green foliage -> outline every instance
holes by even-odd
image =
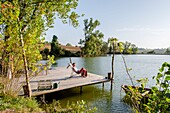
[[[146,53],[148,54],[155,54],[155,52],[156,51],[152,50],[148,52]]]
[[[144,92],[144,90],[138,87],[134,88],[132,86],[128,86],[127,89],[128,90],[124,98],[123,99],[124,102],[130,105],[135,112],[140,112],[142,108],[142,101],[143,97],[141,95],[142,92]]]
[[[148,78],[144,78],[136,80],[138,83],[141,83],[141,87],[144,89],[146,85],[147,82],[149,81]]]
[[[53,37],[51,45],[51,50],[50,54],[55,56],[55,58],[61,55],[59,54],[62,54],[62,50],[59,46],[58,37],[54,35],[53,36]]]
[[[168,48],[167,48],[164,54],[168,54],[169,56],[170,52],[170,47]]]
[[[66,46],[73,46],[69,43],[67,43]]]
[[[138,50],[138,49],[135,44],[131,44],[131,43],[126,41],[125,43],[123,42],[119,42],[117,38],[112,38],[114,37],[108,39],[109,47],[109,53],[113,53],[113,49],[115,49],[115,53],[130,54],[136,54]]]
[[[47,112],[50,113],[48,112],[55,113],[94,113],[96,110],[96,108],[90,108],[85,101],[81,100],[83,101],[77,101],[77,103],[68,104],[66,108],[64,108],[61,106],[59,101],[55,101],[55,100],[50,104],[45,104],[41,107],[45,109],[43,110]]]
[[[136,81],[141,82],[141,86],[143,87],[139,87],[143,90],[139,90],[139,88],[132,88],[130,85],[128,93],[125,94],[127,94],[125,100],[129,101],[130,105],[132,105],[135,111],[140,112],[157,113],[168,113],[166,112],[170,111],[170,64],[166,62],[164,63],[163,63],[161,68],[160,68],[158,73],[157,76],[155,76],[152,78],[156,80],[156,85],[151,88],[151,90],[149,90],[149,93],[145,93],[146,89],[145,90],[145,85],[148,80],[149,79],[141,79]],[[145,101],[142,101],[142,99],[145,99]]]
[[[0,36],[0,54],[2,58],[3,66],[3,70],[4,74],[6,73],[9,66],[10,64],[12,68],[12,75],[16,74],[18,70],[23,70],[23,66],[27,68],[29,67],[33,67],[32,63],[35,63],[42,58],[40,54],[39,50],[44,39],[42,35],[48,28],[52,27],[52,25],[56,16],[62,20],[64,24],[68,22],[71,23],[75,28],[78,24],[77,18],[80,16],[73,11],[77,6],[79,1],[75,0],[62,0],[55,2],[57,1],[46,0],[42,1],[36,0],[21,0],[17,1],[1,0],[0,3],[0,8],[1,12],[0,19],[0,27],[1,31]],[[28,64],[28,66],[24,65],[25,60]]]
[[[46,48],[40,52],[42,56],[42,60],[43,59],[47,60],[47,58],[50,52],[48,48]]]
[[[135,44],[131,44],[131,43],[126,41],[123,45],[124,46],[123,53],[124,54],[136,54],[138,50],[138,49]]]
[[[157,76],[153,77],[156,81],[156,86],[152,87],[151,91],[154,93],[149,95],[149,100],[147,104],[144,106],[146,106],[145,110],[150,113],[154,112],[158,112],[165,113],[170,110],[170,83],[169,85],[170,81],[170,64],[166,62],[164,63],[163,63],[161,68],[160,68],[158,73]]]
[[[39,108],[39,104],[38,103],[35,99],[31,98],[33,99],[21,97],[13,97],[5,95],[4,95],[0,97],[0,111],[2,111],[8,109],[14,110],[16,112],[26,112],[24,113],[29,112],[38,112],[43,111]]]
[[[109,47],[109,53],[122,53],[123,49],[124,49],[123,46],[123,42],[119,42],[117,38],[114,38],[112,37],[108,39]]]
[[[102,54],[107,54],[109,52],[108,43],[107,42],[103,42],[101,50]]]
[[[55,100],[50,104],[43,104],[40,106],[37,101],[33,98],[17,97],[10,96],[6,95],[1,95],[0,98],[0,111],[4,111],[3,112],[7,110],[17,112],[26,113],[31,112],[36,113],[40,112],[55,113],[94,113],[97,109],[95,107],[93,108],[89,106],[86,102],[82,100],[83,101],[77,101],[77,103],[68,104],[70,103],[68,103],[66,107],[62,107],[59,101],[55,101]]]
[[[56,16],[61,19],[64,23],[70,22],[75,28],[78,24],[77,18],[80,16],[71,10],[76,8],[78,4],[78,0],[61,0],[57,1],[47,0],[41,1],[43,0],[1,0],[0,3],[1,16],[0,17],[0,30],[1,28],[0,42],[2,45],[0,49],[0,53],[2,53],[0,57],[2,57],[2,71],[3,75],[7,75],[7,72],[11,72],[12,77],[17,74],[19,70],[24,71],[24,72],[26,79],[26,83],[28,87],[29,97],[31,96],[31,89],[29,83],[29,70],[27,69],[35,69],[36,65],[34,64],[38,61],[42,59],[42,57],[39,50],[40,50],[42,42],[44,41],[43,34],[48,28],[53,27],[52,25]]]
[[[137,54],[138,50],[138,48],[135,44],[131,44],[132,54]]]
[[[103,33],[102,34],[99,30],[95,30],[98,25],[99,27],[100,23],[98,20],[93,21],[93,20],[91,17],[90,20],[86,19],[85,21],[84,19],[84,32],[85,38],[84,40],[80,40],[80,42],[79,43],[83,45],[82,51],[82,55],[88,57],[101,55],[102,51],[101,53],[102,45],[103,41],[102,40],[104,36]]]

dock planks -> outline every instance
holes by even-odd
[[[35,76],[31,78],[30,83],[32,91],[32,96],[36,96],[45,94],[54,92],[68,89],[72,88],[85,86],[95,84],[107,82],[111,81],[109,80],[111,79],[106,79],[105,77],[100,75],[94,74],[88,72],[88,76],[86,77],[82,77],[79,75],[75,73],[73,73],[71,68],[61,67],[56,67],[51,70],[48,70],[48,72],[47,76],[45,71],[40,73],[38,76]],[[51,80],[53,83],[60,82],[59,85],[59,87],[55,89],[45,90],[38,91],[37,89],[38,85],[38,81],[40,81],[41,80]],[[22,90],[19,95],[23,95],[24,93]],[[24,78],[22,78],[21,81],[22,84],[24,82]],[[72,76],[71,78],[69,77]]]

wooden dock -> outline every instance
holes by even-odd
[[[87,77],[82,77],[79,75],[75,73],[73,73],[71,68],[61,67],[56,67],[48,71],[47,76],[45,71],[40,73],[38,76],[35,76],[30,79],[30,83],[32,91],[32,96],[36,96],[43,95],[49,93],[55,92],[72,88],[79,87],[81,92],[83,86],[85,86],[95,84],[103,83],[111,81],[111,79],[107,79],[107,78],[103,76],[90,73],[89,72]],[[43,80],[50,80],[53,84],[55,83],[59,83],[57,88],[53,88],[44,90],[38,90],[38,82]],[[25,80],[24,76],[19,82],[23,84]],[[24,91],[22,89],[19,95],[24,95]],[[71,76],[73,77],[70,77]]]

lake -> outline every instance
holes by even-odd
[[[83,87],[83,93],[81,94],[80,95],[79,88],[76,88],[56,93],[58,94],[53,97],[60,101],[62,105],[66,105],[69,100],[69,103],[78,101],[79,100],[83,100],[89,103],[88,104],[88,105],[97,107],[97,113],[127,113],[131,112],[131,108],[126,104],[122,101],[122,99],[124,95],[125,94],[123,90],[121,90],[121,85],[125,84],[127,85],[131,85],[130,79],[129,78],[126,72],[124,63],[122,58],[120,54],[115,56],[114,71],[115,69],[114,80],[113,89],[111,92],[110,87],[110,82],[106,83],[103,89],[102,84],[87,86]],[[152,79],[152,77],[157,75],[158,70],[161,66],[163,62],[170,62],[170,56],[166,55],[124,55],[128,68],[133,68],[130,72],[130,74],[133,78],[135,85],[139,85],[138,84],[134,81],[141,78],[149,78],[149,82],[145,85],[148,87],[152,87],[150,86],[155,85],[155,80]],[[112,56],[107,55],[109,56],[104,56],[88,58],[74,57],[71,58],[73,62],[77,63],[77,68],[85,67],[88,71],[89,72],[97,74],[104,76],[107,76],[108,72],[111,72],[111,64]],[[67,66],[69,62],[69,58],[61,58],[56,60],[57,64],[53,66],[56,66],[60,67],[63,66]]]

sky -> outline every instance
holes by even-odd
[[[79,25],[76,29],[69,24],[63,24],[60,19],[56,19],[54,24],[54,28],[50,28],[46,33],[45,37],[47,41],[51,41],[53,34],[57,36],[60,43],[65,44],[69,43],[73,45],[78,45],[79,40],[84,38],[84,24],[83,20],[93,18],[93,20],[97,20],[100,21],[100,25],[95,29],[98,30],[104,34],[104,41],[107,41],[111,37],[117,38],[118,40],[123,42],[127,41],[134,44],[140,48],[148,48],[152,49],[161,48],[166,48],[170,47],[170,0],[79,0],[78,5],[75,11],[80,15],[85,14],[84,16],[79,18]]]

